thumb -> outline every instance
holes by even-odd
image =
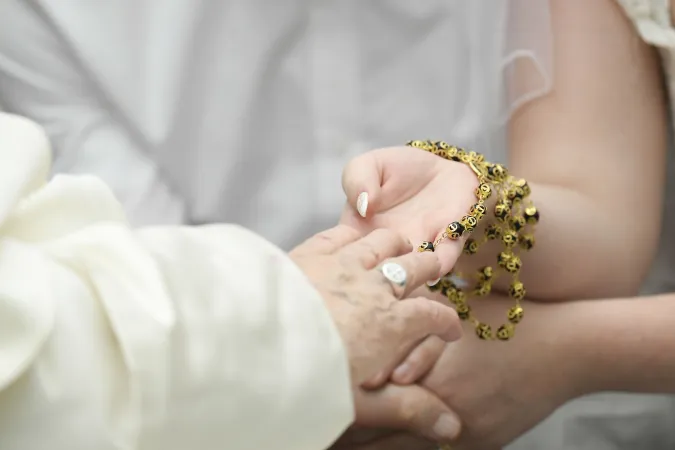
[[[374,211],[381,191],[381,185],[383,170],[375,152],[371,151],[353,159],[343,168],[342,181],[343,189],[346,195],[348,204],[358,212],[361,217],[367,217],[369,211]]]
[[[400,386],[389,384],[377,391],[357,390],[355,395],[356,413],[356,424],[360,426],[402,429],[417,433],[435,442],[449,442],[457,439],[461,430],[461,423],[457,414],[452,411],[437,397],[428,390],[418,385]]]

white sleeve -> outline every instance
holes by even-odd
[[[104,184],[92,177],[59,176],[46,185],[49,151],[45,136],[29,121],[0,113],[0,379],[0,450],[122,450],[320,450],[329,446],[353,420],[348,361],[338,332],[318,293],[285,254],[254,234],[235,226],[165,227],[133,231],[126,225],[122,210]]]
[[[186,223],[185,203],[171,187],[152,158],[153,145],[145,140],[119,110],[113,96],[104,88],[69,42],[68,30],[62,30],[43,9],[43,3],[21,0],[0,0],[0,103],[5,111],[27,117],[38,123],[47,131],[55,153],[53,170],[58,173],[93,174],[102,179],[112,190],[127,212],[134,225]],[[85,0],[80,7],[85,9],[89,6]]]

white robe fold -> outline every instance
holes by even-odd
[[[130,228],[119,203],[103,183],[91,176],[58,176],[49,183],[50,147],[42,131],[29,121],[0,113],[0,450],[240,450],[318,450],[328,447],[353,420],[348,361],[340,337],[318,293],[286,254],[252,233],[235,226]]]

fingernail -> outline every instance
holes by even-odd
[[[408,378],[410,374],[410,369],[411,371],[410,365],[406,363],[405,363],[397,367],[393,373],[393,377],[397,379],[398,381],[403,382],[408,382]]]
[[[436,285],[441,279],[440,277],[432,281],[427,282],[426,284],[430,287],[432,287]]]
[[[433,430],[435,434],[442,438],[449,439],[454,439],[460,431],[460,424],[457,419],[453,415],[447,414],[442,414],[434,425]]]
[[[357,211],[364,219],[366,216],[368,205],[368,194],[367,192],[363,192],[358,196],[357,201]]]

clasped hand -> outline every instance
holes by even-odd
[[[458,339],[462,331],[456,314],[450,307],[423,297],[406,298],[416,289],[426,282],[439,276],[441,268],[436,254],[414,252],[411,243],[393,231],[384,229],[376,230],[363,237],[361,231],[342,225],[314,236],[291,252],[291,256],[312,282],[323,297],[343,340],[349,357],[355,404],[357,424],[373,427],[407,428],[419,432],[433,440],[446,441],[455,438],[459,431],[459,420],[445,405],[427,390],[417,385],[403,386],[389,385],[383,389],[367,389],[372,380],[389,378],[389,372],[409,354],[417,345],[431,335],[445,341]],[[407,279],[405,285],[400,286],[388,280],[377,267],[385,262],[396,263],[405,269]]]

